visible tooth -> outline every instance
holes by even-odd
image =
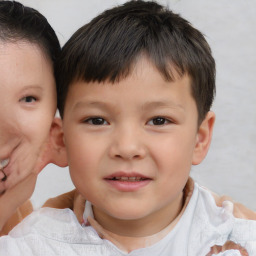
[[[6,160],[1,160],[0,163],[0,169],[1,169],[5,168],[8,164],[9,163],[9,159],[4,159]]]
[[[130,178],[126,177],[120,177],[120,180],[125,181],[126,181]]]
[[[132,181],[136,181],[137,178],[135,177],[129,177],[129,180]]]

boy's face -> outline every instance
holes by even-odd
[[[197,126],[198,117],[196,104],[191,94],[189,77],[185,75],[174,82],[166,82],[148,60],[142,59],[136,65],[131,75],[117,83],[97,83],[75,82],[70,88],[66,102],[63,123],[64,139],[68,155],[70,171],[73,182],[82,195],[93,204],[95,217],[106,228],[108,220],[144,220],[161,222],[165,218],[168,222],[179,213],[182,202],[182,191],[187,181],[192,164],[198,164],[204,157],[208,149],[214,116],[210,121],[204,121],[201,128]],[[208,138],[203,151],[199,149]]]

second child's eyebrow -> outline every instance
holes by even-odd
[[[18,92],[18,94],[23,93],[30,92],[32,89],[32,92],[35,91],[39,93],[40,91],[40,94],[43,90],[42,86],[35,84],[36,85],[30,84],[32,85],[26,85],[21,88]]]
[[[39,91],[43,91],[43,87],[41,85],[37,84],[30,84],[32,85],[28,85],[22,86],[23,87],[19,90],[23,92],[24,91],[35,90]]]

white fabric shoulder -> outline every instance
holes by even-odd
[[[61,209],[43,208],[34,212],[27,217],[10,232],[8,236],[4,236],[0,238],[0,255],[17,256],[51,256],[59,255],[64,256],[69,255],[84,255],[82,254],[77,254],[75,250],[79,251],[82,243],[84,252],[88,251],[96,252],[89,255],[101,255],[97,249],[98,245],[102,245],[103,242],[91,227],[84,228],[80,225],[72,211],[68,209]]]
[[[222,206],[217,206],[214,198],[212,194],[209,190],[195,184],[199,188],[199,192],[197,206],[194,213],[194,217],[191,228],[191,232],[190,247],[199,243],[203,246],[197,246],[193,249],[198,253],[207,251],[209,246],[223,246],[226,242],[231,241],[240,246],[246,249],[249,255],[256,256],[256,220],[248,220],[235,218],[233,214],[234,204],[232,201],[223,201]],[[240,252],[234,248],[234,250],[231,249],[217,255],[240,255]]]

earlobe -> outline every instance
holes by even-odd
[[[63,121],[59,118],[54,118],[54,120],[53,120],[50,132],[50,136],[52,151],[52,155],[51,162],[61,167],[63,167],[67,166],[67,157],[66,150],[63,137],[62,122]]]
[[[215,119],[215,114],[211,111],[209,111],[206,116],[204,120],[202,122],[198,130],[197,135],[197,139],[193,155],[193,159],[192,164],[195,165],[200,164],[205,157],[207,153],[211,142],[213,130]]]

